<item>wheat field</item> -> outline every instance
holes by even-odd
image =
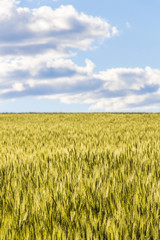
[[[0,240],[33,240],[38,239],[51,240],[62,239],[76,240],[85,239],[89,240],[96,239],[116,240],[145,239],[160,240],[160,114],[118,114],[100,113],[76,114],[0,114]]]

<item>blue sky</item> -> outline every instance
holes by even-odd
[[[84,0],[25,0],[21,1],[9,0],[0,0],[0,112],[120,112],[160,112],[160,32],[159,28],[160,16],[159,14],[160,4],[159,0],[152,1],[104,0],[94,1]]]

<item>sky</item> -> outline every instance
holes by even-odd
[[[0,112],[160,112],[160,13],[159,15],[160,4],[160,0],[134,0],[134,1],[122,0],[27,0],[19,1],[13,0],[0,0]]]

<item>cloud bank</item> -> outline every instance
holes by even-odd
[[[18,7],[14,0],[0,0],[1,7],[0,10],[0,22],[1,26],[0,37],[0,54],[5,56],[10,55],[16,56],[23,55],[33,55],[43,54],[47,52],[52,52],[53,58],[71,56],[71,49],[75,49],[86,50],[90,48],[94,42],[95,42],[99,39],[109,38],[117,34],[117,29],[105,21],[97,17],[89,16],[83,13],[78,13],[72,5],[62,6],[54,10],[48,6],[44,6],[36,9],[22,8]]]
[[[155,110],[159,108],[160,98],[160,70],[148,67],[144,68],[118,68],[108,69],[95,74],[94,70],[94,63],[90,60],[86,58],[84,66],[79,66],[73,62],[73,57],[78,50],[86,51],[91,49],[105,39],[110,38],[118,34],[118,29],[99,17],[89,16],[83,13],[79,13],[72,5],[62,6],[56,9],[45,6],[36,9],[20,8],[15,0],[0,0],[0,24],[1,28],[0,35],[0,101],[25,97],[30,97],[54,99],[59,99],[66,104],[75,103],[82,103],[91,105],[89,110],[116,111],[147,111],[149,108]]]

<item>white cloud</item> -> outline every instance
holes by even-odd
[[[116,27],[112,27],[112,35],[115,36],[119,34],[117,33],[119,33],[117,28]]]
[[[106,81],[105,87],[110,90],[115,90],[130,89],[134,90],[133,89],[137,90],[144,86],[145,80],[145,74],[148,72],[147,69],[135,68],[134,69],[130,68],[118,68],[114,69],[115,68],[100,72],[97,76],[99,78],[105,81]]]
[[[63,6],[63,5],[56,9],[47,6],[43,6],[35,9],[23,8],[16,6],[16,2],[13,0],[0,0],[1,7],[0,10],[0,22],[1,26],[0,39],[0,55],[32,55],[43,54],[46,52],[52,51],[57,56],[72,55],[71,49],[88,50],[97,39],[102,39],[109,38],[117,33],[118,31],[115,26],[111,26],[110,24],[98,17],[89,16],[83,13],[79,13],[72,5]]]
[[[16,7],[15,6],[16,2],[13,0],[0,0],[0,21],[2,21],[2,20],[11,18],[12,16],[15,12]]]
[[[19,8],[14,0],[0,0],[0,22],[1,26],[0,37],[0,98],[3,102],[6,99],[16,99],[22,97],[33,96],[39,98],[59,99],[65,103],[84,103],[90,105],[90,110],[115,111],[127,111],[154,109],[158,109],[160,101],[160,70],[148,67],[144,68],[118,68],[108,69],[95,74],[94,71],[94,63],[86,58],[84,66],[79,66],[70,59],[75,54],[77,49],[83,50],[87,50],[91,48],[93,43],[97,44],[97,40],[108,38],[118,34],[117,28],[98,17],[89,16],[83,13],[78,13],[72,5],[62,6],[53,10],[52,8],[45,6],[35,9]]]
[[[135,111],[151,109],[158,109],[160,101],[160,70],[147,67],[143,69],[141,68],[115,68],[104,71],[97,74],[94,73],[94,63],[87,59],[85,60],[85,66],[78,66],[70,59],[58,58],[60,59],[52,59],[47,56],[28,57],[22,57],[18,59],[9,59],[5,63],[1,57],[0,64],[2,67],[0,70],[0,91],[1,99],[15,99],[21,97],[32,96],[40,98],[59,99],[63,102],[68,104],[71,103],[80,103],[89,104],[90,106],[89,110],[116,111]]]

